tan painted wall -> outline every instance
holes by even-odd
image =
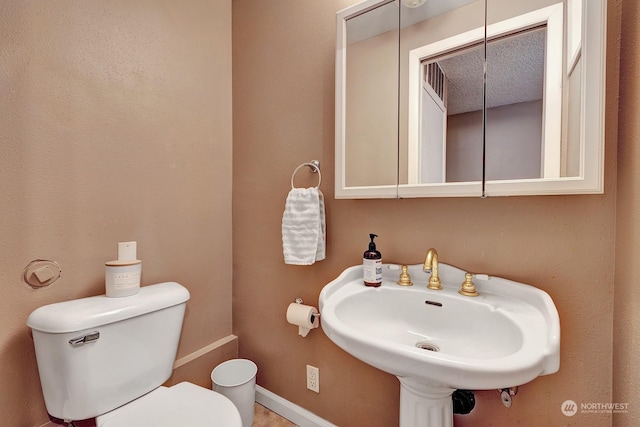
[[[104,262],[115,258],[117,241],[137,240],[143,265],[143,284],[172,280],[183,283],[192,293],[178,356],[185,357],[231,334],[231,250],[231,0],[188,0],[179,2],[135,1],[51,1],[3,2],[0,8],[0,213],[0,376],[3,389],[0,393],[0,424],[8,426],[37,426],[47,421],[38,378],[32,342],[25,322],[29,313],[39,305],[104,293]],[[56,260],[62,267],[63,277],[51,287],[35,291],[20,281],[22,272],[28,262],[40,258]],[[213,359],[236,357],[236,341],[232,337],[228,344],[214,348],[192,365],[182,366],[174,377],[195,378],[206,386]]]
[[[478,407],[472,416],[457,418],[457,427],[492,419],[493,425],[609,425],[609,415],[578,415],[567,421],[558,409],[566,398],[584,402],[636,401],[639,382],[631,347],[638,334],[633,278],[635,254],[637,203],[627,203],[635,194],[638,129],[638,5],[626,0],[622,57],[626,95],[621,96],[621,150],[620,183],[618,247],[614,246],[616,159],[616,5],[610,4],[612,54],[608,64],[610,92],[608,96],[606,192],[604,196],[584,196],[478,199],[334,201],[333,196],[334,15],[356,0],[297,1],[293,0],[233,0],[234,42],[233,288],[234,332],[240,335],[240,356],[253,358],[259,365],[258,383],[342,426],[389,426],[398,423],[398,380],[361,363],[337,348],[318,329],[303,340],[284,319],[285,306],[298,295],[314,305],[321,287],[347,266],[359,263],[370,230],[381,234],[380,247],[387,262],[419,263],[429,245],[439,248],[442,261],[540,286],[551,294],[560,310],[563,332],[561,372],[522,386],[511,411],[502,408],[494,391],[477,393]],[[139,240],[144,284],[175,279],[193,291],[178,357],[185,361],[191,353],[230,337],[231,227],[229,0],[170,3],[73,1],[9,3],[0,7],[0,95],[0,332],[0,377],[6,392],[0,393],[0,412],[6,425],[34,426],[46,421],[26,318],[33,308],[49,303],[103,292],[103,262],[113,257],[117,240]],[[284,266],[281,253],[280,221],[292,169],[313,157],[322,160],[329,229],[329,258],[311,267]],[[52,258],[62,264],[64,277],[52,287],[34,292],[20,281],[21,269],[34,258]],[[175,374],[204,384],[215,359],[235,356],[235,339],[178,369]],[[321,395],[305,390],[304,365],[321,367]],[[634,425],[640,410],[631,403],[631,414],[615,416],[618,425]],[[614,254],[617,248],[617,315],[613,316]],[[311,186],[316,177],[301,170],[296,183]]]
[[[240,355],[257,361],[259,384],[341,426],[397,426],[399,389],[397,379],[359,362],[332,344],[320,330],[313,330],[307,338],[298,337],[296,328],[285,322],[285,307],[298,296],[315,305],[321,288],[345,268],[360,262],[369,231],[379,233],[379,248],[387,262],[422,263],[427,247],[437,247],[442,262],[539,286],[549,292],[559,308],[563,328],[561,371],[522,386],[511,410],[504,409],[495,390],[477,393],[478,406],[472,415],[456,418],[456,426],[481,425],[490,419],[493,426],[521,426],[558,425],[602,426],[611,424],[610,414],[579,414],[568,420],[560,411],[561,402],[571,398],[577,402],[611,402],[615,211],[616,207],[617,71],[618,12],[611,1],[608,68],[606,191],[604,195],[494,198],[484,199],[374,200],[337,200],[333,199],[334,113],[334,72],[335,12],[355,2],[351,0],[302,1],[294,0],[233,0],[234,198],[233,202],[234,272],[234,330],[240,338]],[[316,158],[322,161],[323,190],[327,198],[328,259],[307,267],[283,265],[280,224],[291,173],[298,164]],[[305,390],[305,364],[320,367],[320,394]],[[299,187],[313,185],[316,177],[302,169],[296,180]]]
[[[639,224],[640,214],[639,184],[640,180],[640,54],[640,2],[625,0],[622,5],[622,30],[620,84],[620,108],[618,162],[618,198],[617,211],[615,297],[613,369],[613,401],[622,403],[629,402],[634,408],[629,415],[614,415],[614,426],[631,427],[640,425],[640,410],[638,406],[640,390],[640,376],[637,368],[640,364],[640,350],[637,344],[640,340],[640,289],[637,285],[637,279],[640,274],[640,228]]]

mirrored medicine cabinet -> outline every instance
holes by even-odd
[[[475,197],[491,196],[602,193],[604,165],[604,113],[606,0],[533,0],[515,2],[511,0],[365,0],[337,13],[336,86],[336,198]]]

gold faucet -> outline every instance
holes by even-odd
[[[423,270],[426,272],[431,272],[428,284],[428,289],[437,290],[442,290],[441,282],[438,273],[438,256],[437,252],[434,248],[430,248],[426,254]]]

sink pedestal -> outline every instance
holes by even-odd
[[[414,378],[402,377],[398,377],[401,383],[400,398],[400,427],[453,427],[453,414],[452,393],[456,390],[442,386],[436,386],[419,381]]]

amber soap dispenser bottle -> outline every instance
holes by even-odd
[[[363,253],[363,278],[365,286],[378,287],[382,284],[382,254],[376,249],[376,245],[373,238],[378,237],[376,234],[370,234],[370,240],[368,250]]]

